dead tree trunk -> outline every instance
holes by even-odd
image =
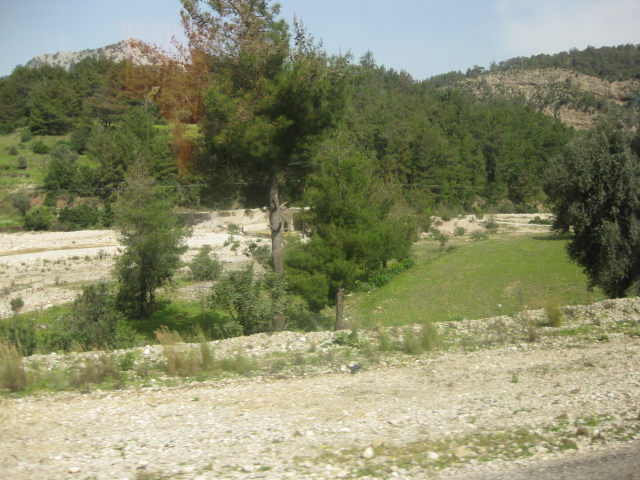
[[[279,178],[277,174],[273,173],[270,178],[269,183],[269,218],[271,233],[272,253],[271,251],[272,261],[272,266],[274,273],[283,274],[284,270],[283,248],[282,244],[283,226],[281,214],[281,206],[279,202]],[[283,312],[276,312],[272,320],[274,330],[278,331],[284,329],[285,325],[285,320]]]
[[[337,292],[336,297],[336,319],[334,328],[335,332],[343,329],[343,300],[344,288],[340,287]]]

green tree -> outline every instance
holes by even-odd
[[[612,120],[601,120],[594,127],[580,135],[569,144],[565,154],[552,161],[546,173],[546,192],[554,206],[555,218],[553,227],[564,232],[571,231],[573,236],[568,246],[568,255],[582,267],[589,279],[589,287],[600,287],[607,296],[614,298],[622,297],[635,285],[636,291],[640,280],[640,147],[640,137],[636,134],[635,138],[620,124]]]
[[[125,171],[138,159],[142,159],[147,165],[152,176],[161,183],[175,183],[177,171],[171,150],[167,133],[156,128],[154,116],[141,107],[134,107],[122,116],[119,121],[112,126],[106,126],[100,123],[95,123],[87,145],[87,156],[100,164],[99,173],[101,187],[116,188],[124,179]]]
[[[336,304],[336,330],[342,329],[344,290],[353,287],[356,280],[367,280],[373,272],[385,267],[389,259],[401,260],[408,256],[416,230],[415,216],[403,208],[398,186],[385,184],[384,180],[375,175],[374,162],[371,157],[354,146],[355,142],[347,135],[339,134],[322,144],[316,160],[316,169],[310,176],[305,200],[310,207],[305,219],[310,227],[312,234],[309,242],[292,247],[286,256],[287,278],[293,291],[303,296],[312,310],[318,311],[328,304]]]
[[[233,181],[266,186],[270,216],[273,268],[278,273],[284,270],[282,245],[283,225],[281,210],[280,186],[286,176],[291,174],[295,163],[304,160],[307,149],[316,137],[331,126],[340,112],[343,101],[344,77],[340,62],[329,59],[313,43],[296,21],[294,46],[290,46],[290,32],[284,21],[277,19],[278,5],[270,6],[268,1],[243,0],[201,1],[183,0],[183,21],[192,54],[208,58],[208,68],[211,76],[210,87],[203,96],[206,110],[202,126],[205,150],[201,155],[205,160],[203,167],[214,184],[219,181],[221,172]]]
[[[212,306],[222,310],[228,314],[234,322],[240,325],[244,336],[271,330],[273,316],[284,311],[286,294],[284,281],[282,276],[271,272],[265,273],[256,273],[253,262],[239,270],[226,272],[212,288],[209,300]]]
[[[152,313],[155,303],[155,291],[170,281],[180,264],[180,257],[188,248],[183,244],[188,232],[172,211],[173,200],[164,189],[159,188],[144,163],[139,161],[132,166],[125,176],[125,187],[120,196],[120,202],[116,209],[116,227],[120,235],[120,242],[126,249],[116,263],[115,275],[119,282],[118,301],[119,307],[134,317],[147,318]]]

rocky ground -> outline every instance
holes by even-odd
[[[243,374],[220,373],[204,380],[196,375],[177,377],[142,374],[147,365],[160,365],[167,360],[162,346],[151,346],[131,352],[136,374],[121,390],[97,390],[0,396],[0,479],[212,479],[216,478],[315,479],[351,478],[446,479],[491,478],[501,472],[516,472],[546,462],[587,458],[640,443],[640,299],[625,299],[566,309],[562,327],[546,327],[544,311],[480,320],[466,320],[437,324],[444,347],[418,356],[380,351],[379,335],[386,332],[393,341],[401,341],[407,330],[360,331],[360,348],[336,345],[333,332],[263,334],[208,343],[217,359],[245,359],[256,367]],[[9,289],[6,299],[19,295],[41,307],[74,298],[79,282],[106,276],[118,248],[114,233],[101,231],[66,234],[13,234],[0,237],[3,288]],[[223,245],[231,222],[248,230],[261,219],[237,213],[213,217],[195,227],[189,243],[192,256],[202,244],[210,244],[227,263],[243,258]],[[102,354],[91,352],[82,354],[33,356],[24,361],[30,371],[53,372],[101,358]],[[480,219],[468,217],[436,225],[445,235],[462,225],[467,232],[484,228]],[[549,228],[528,225],[528,217],[498,217],[501,231]],[[114,352],[113,358],[124,358],[128,352]],[[247,244],[253,237],[237,238]]]
[[[638,443],[640,429],[640,299],[626,299],[567,309],[563,328],[540,327],[540,341],[527,343],[526,322],[542,325],[544,314],[541,310],[520,316],[444,323],[438,327],[449,348],[415,356],[377,351],[377,332],[360,332],[364,345],[359,349],[334,344],[332,332],[262,334],[210,343],[217,358],[232,358],[240,353],[263,367],[243,376],[227,375],[201,382],[190,379],[148,378],[123,390],[82,393],[54,393],[0,400],[0,471],[6,479],[166,479],[263,478],[267,479],[400,478],[491,478],[491,473],[557,459],[587,457],[599,452]],[[43,369],[74,363],[84,355],[32,357],[26,361]],[[151,346],[142,351],[139,362],[162,362],[162,346]],[[395,338],[405,330],[392,328],[388,333]],[[354,362],[363,367],[352,374]]]

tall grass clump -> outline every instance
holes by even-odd
[[[423,353],[426,351],[431,351],[439,347],[441,343],[437,327],[432,322],[424,322],[420,327],[418,331],[417,331],[411,326],[405,328],[404,335],[401,348],[403,352],[411,355],[415,355]]]
[[[97,352],[89,357],[84,358],[82,363],[74,368],[71,373],[71,377],[69,381],[70,385],[76,388],[80,388],[88,384],[101,384],[108,381],[112,381],[121,387],[122,373],[119,367],[114,360],[113,356],[102,352]]]
[[[545,296],[541,301],[542,306],[545,312],[548,326],[556,328],[562,326],[564,319],[564,313],[562,307],[561,307],[557,298],[550,296]]]
[[[163,347],[163,351],[166,359],[167,371],[168,375],[175,375],[184,376],[199,373],[202,369],[199,354],[184,343],[180,333],[170,330],[165,325],[155,332],[156,338]]]
[[[24,368],[22,355],[17,347],[8,343],[0,343],[0,389],[7,390],[14,392],[24,390],[27,386],[27,376]]]

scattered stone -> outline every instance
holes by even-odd
[[[438,453],[431,451],[427,454],[428,459],[434,461],[439,459],[440,457],[440,455]]]
[[[373,448],[378,448],[384,445],[385,443],[385,439],[381,438],[377,438],[373,440],[372,444]]]
[[[81,469],[78,467],[74,466],[69,468],[68,471],[70,474],[74,474],[79,473]]]
[[[588,436],[589,434],[589,428],[583,425],[579,425],[581,426],[578,426],[576,431],[576,435],[584,436]]]
[[[372,447],[367,447],[362,454],[362,456],[365,460],[369,460],[373,458],[375,455],[374,451]]]
[[[474,452],[464,446],[458,446],[454,451],[454,456],[461,460],[469,457],[470,456],[474,455]]]

